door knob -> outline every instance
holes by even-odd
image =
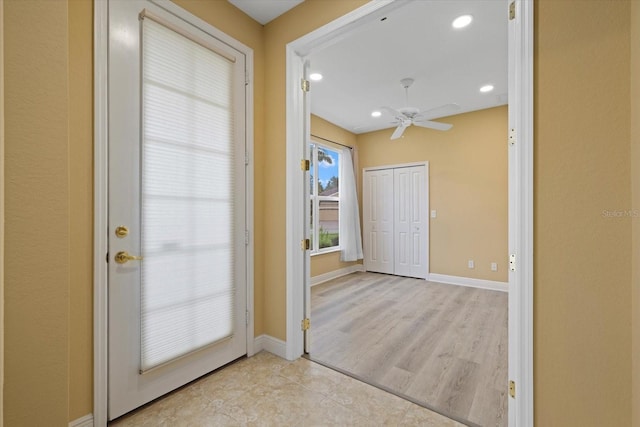
[[[119,226],[118,226],[115,231],[115,235],[119,238],[123,238],[127,236],[129,232],[128,228],[125,226],[121,226],[123,225]]]
[[[125,251],[120,251],[115,255],[114,260],[119,264],[124,264],[130,261],[138,260],[142,260],[144,258],[141,256],[134,256]]]

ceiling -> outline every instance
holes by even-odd
[[[397,2],[382,19],[373,20],[340,36],[339,41],[309,55],[310,72],[320,72],[324,79],[311,83],[311,113],[356,134],[394,127],[393,117],[385,112],[378,118],[371,117],[371,112],[385,105],[396,109],[407,106],[416,107],[422,111],[453,103],[460,105],[457,114],[507,104],[507,0],[412,0],[399,7]],[[297,0],[228,0],[263,24],[301,3]],[[453,29],[451,23],[457,16],[471,14],[474,20],[467,28]],[[409,91],[409,106],[405,100],[405,91],[399,80],[408,77],[416,79]],[[493,85],[495,90],[482,94],[478,88],[487,84]]]
[[[227,0],[232,4],[263,25],[266,24],[304,1],[305,0]]]
[[[416,0],[389,12],[384,20],[375,20],[358,29],[337,43],[309,56],[311,72],[320,72],[324,79],[311,83],[311,112],[355,134],[394,127],[393,117],[385,112],[378,118],[371,117],[371,112],[385,105],[396,109],[408,106],[416,107],[423,111],[451,103],[459,104],[460,108],[456,114],[507,104],[507,0],[428,1]],[[452,29],[452,20],[463,14],[473,15],[473,21],[467,28]],[[405,100],[405,91],[400,82],[405,77],[415,78],[415,82],[409,89],[409,106]],[[488,84],[494,85],[494,91],[482,94],[478,88]]]

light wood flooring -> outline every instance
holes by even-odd
[[[430,282],[422,280],[367,272],[352,274],[312,287],[311,298],[311,359],[351,374],[358,378],[391,391],[457,420],[471,425],[507,427],[507,319],[508,293]]]

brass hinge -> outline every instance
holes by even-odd
[[[303,239],[301,242],[301,248],[304,252],[304,250],[309,250],[310,248],[310,240],[308,239]]]
[[[301,88],[303,91],[304,92],[309,92],[310,90],[310,83],[308,80],[304,79],[302,79],[301,82]]]
[[[515,398],[515,392],[516,394],[515,387],[515,382],[511,380],[509,382],[509,394],[511,398]]]
[[[510,146],[511,146],[515,145],[516,141],[516,133],[515,129],[511,128],[509,131],[508,141]]]
[[[308,318],[304,318],[301,323],[301,327],[302,331],[306,331],[310,329],[310,319]]]
[[[509,6],[509,20],[514,20],[516,12],[515,1],[512,1]]]
[[[515,272],[516,270],[516,255],[514,254],[510,254],[509,261],[509,267],[511,272]]]
[[[302,171],[309,171],[310,169],[310,160],[303,159],[300,163],[300,167]]]

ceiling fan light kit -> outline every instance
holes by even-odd
[[[417,108],[409,106],[408,93],[409,87],[414,83],[414,79],[410,78],[403,78],[400,82],[405,91],[406,103],[407,106],[397,109],[389,107],[382,107],[382,109],[393,115],[397,126],[390,139],[392,140],[400,138],[403,134],[407,127],[413,125],[426,128],[443,131],[451,129],[453,125],[427,120],[431,117],[442,116],[457,111],[460,107],[456,104],[447,104],[425,111],[421,111]]]

